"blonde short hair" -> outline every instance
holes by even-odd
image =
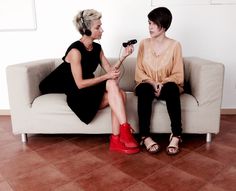
[[[91,23],[94,19],[95,20],[101,19],[102,15],[101,13],[93,9],[88,9],[80,11],[79,11],[74,18],[73,22],[77,29],[80,33],[82,35],[84,35],[86,29],[90,30],[91,28]]]

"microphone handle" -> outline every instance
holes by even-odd
[[[123,45],[122,43],[123,47],[127,47],[129,45],[138,43],[137,42],[137,40],[135,39],[131,39],[133,40],[128,40],[128,41],[123,43]]]

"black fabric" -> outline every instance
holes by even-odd
[[[185,81],[184,82],[184,92],[188,94],[191,94],[191,87],[189,82]]]
[[[100,44],[93,42],[93,51],[87,51],[84,45],[80,41],[76,41],[70,45],[65,54],[63,58],[63,62],[40,83],[39,88],[42,94],[53,93],[65,93],[67,96],[67,101],[68,105],[77,116],[86,124],[90,123],[95,116],[98,110],[104,94],[106,86],[106,81],[86,88],[79,89],[76,84],[73,77],[70,64],[65,61],[65,59],[70,50],[74,48],[80,51],[81,55],[81,63],[83,79],[89,79],[94,78],[94,73],[99,64],[101,63],[100,58],[101,48]]]
[[[151,84],[146,83],[142,83],[138,85],[135,90],[136,96],[138,96],[138,103],[137,110],[138,108],[139,126],[139,131],[140,137],[146,137],[150,136],[150,123],[152,112],[152,103],[155,97],[154,90]]]
[[[138,98],[138,113],[139,119],[140,137],[145,136],[145,137],[150,135],[150,122],[152,111],[152,103],[154,99],[159,99],[164,100],[166,101],[167,109],[171,122],[171,129],[174,136],[180,136],[182,132],[181,113],[180,97],[179,90],[178,86],[174,83],[173,82],[169,82],[165,84],[164,84],[162,88],[161,93],[159,97],[156,97],[154,93],[154,89],[151,84],[147,83],[142,83],[137,86],[135,90],[135,92]]]

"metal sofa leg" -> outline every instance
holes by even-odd
[[[21,139],[23,143],[26,143],[27,141],[27,134],[26,133],[22,133],[21,135]]]
[[[212,139],[211,133],[207,133],[206,136],[206,142],[209,143],[211,142],[211,137]]]

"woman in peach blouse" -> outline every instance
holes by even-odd
[[[167,153],[171,155],[176,154],[180,151],[179,146],[181,139],[182,130],[181,115],[180,94],[183,90],[184,75],[183,70],[183,61],[182,57],[181,46],[179,42],[166,36],[166,32],[170,26],[172,19],[172,13],[165,7],[154,8],[149,14],[148,13],[150,38],[143,39],[140,43],[135,74],[135,80],[137,84],[135,91],[138,98],[138,108],[139,124],[141,140],[141,144],[145,146],[148,152],[155,153],[160,150],[160,145],[151,138],[150,129],[150,122],[152,111],[152,103],[154,99],[158,99],[166,101],[167,110],[170,118],[171,124],[170,124],[172,132],[170,138],[170,143],[166,149]]]

